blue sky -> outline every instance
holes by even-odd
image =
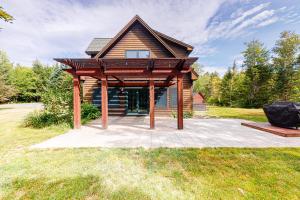
[[[69,0],[5,0],[0,3],[8,12],[14,16],[15,20],[12,24],[0,22],[0,27],[4,28],[0,32],[0,49],[7,52],[12,62],[30,66],[33,60],[37,59],[48,64],[54,64],[53,57],[86,57],[84,52],[91,39],[95,37],[112,37],[136,14],[140,15],[151,27],[157,30],[193,45],[195,49],[193,55],[199,57],[199,61],[206,71],[216,71],[222,74],[231,66],[234,60],[240,65],[243,59],[241,53],[245,47],[244,43],[254,39],[260,40],[270,49],[278,38],[280,33],[285,30],[290,30],[300,34],[300,0],[275,0],[271,1],[247,0],[153,0],[105,0],[101,1],[91,0],[86,1],[82,0],[73,1]]]

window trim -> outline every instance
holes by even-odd
[[[137,51],[135,52],[144,51],[148,51],[149,53],[149,57],[147,58],[151,58],[151,51],[148,49],[129,49],[127,50],[124,51],[125,56],[124,54],[125,58],[127,58],[127,51]],[[138,52],[138,57],[136,58],[139,58],[139,54]]]

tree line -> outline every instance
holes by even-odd
[[[28,67],[22,66],[18,64],[17,65],[13,65],[8,58],[7,54],[3,51],[0,51],[0,103],[12,101],[15,102],[37,102],[41,100],[41,97],[45,90],[51,75],[59,66],[48,66],[43,64],[37,60],[33,62],[32,66]]]
[[[243,58],[243,64],[239,69],[234,61],[233,64],[222,77],[216,72],[211,73],[203,72],[201,65],[195,67],[199,74],[198,80],[194,82],[194,91],[203,93],[206,99],[207,103],[216,105],[236,107],[261,107],[266,104],[276,101],[300,101],[300,35],[289,31],[285,31],[280,34],[280,38],[276,42],[274,46],[271,50],[268,50],[263,43],[257,40],[253,40],[245,44],[247,48],[242,52]]]

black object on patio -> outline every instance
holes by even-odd
[[[300,128],[300,103],[290,102],[274,102],[273,104],[267,105],[264,106],[263,109],[268,119],[269,123],[275,126],[286,128],[294,128],[298,129],[299,126]]]

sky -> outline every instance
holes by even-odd
[[[242,52],[245,48],[245,43],[255,39],[259,40],[265,44],[266,48],[272,49],[281,32],[287,29],[300,34],[300,0],[272,0],[267,1],[257,0],[42,0],[2,0],[0,5],[16,19],[11,23],[0,22],[0,49],[6,52],[13,63],[27,66],[31,66],[32,62],[37,59],[42,62],[50,65],[54,63],[53,58],[64,57],[88,57],[84,52],[91,40],[95,37],[114,37],[136,13],[154,29],[176,38],[194,46],[194,52],[190,55],[199,57],[198,62],[204,66],[204,70],[211,72],[216,71],[222,75],[235,61],[240,67],[243,61]]]

